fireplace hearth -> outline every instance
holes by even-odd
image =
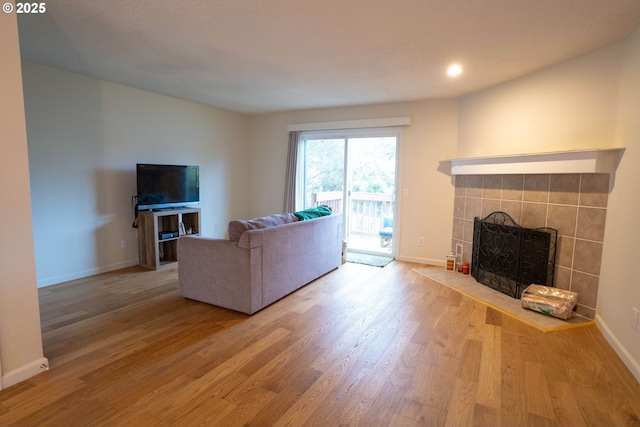
[[[482,219],[475,217],[474,222],[471,273],[477,282],[499,291],[514,298],[520,298],[525,288],[531,284],[536,284],[550,286],[554,286],[555,257],[557,241],[557,230],[552,228],[524,228],[517,224],[510,215],[504,212],[494,212]]]

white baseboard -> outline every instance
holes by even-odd
[[[627,350],[623,344],[619,341],[615,335],[600,316],[596,313],[595,319],[595,323],[607,341],[618,355],[636,379],[640,382],[640,365]]]
[[[2,376],[2,380],[0,384],[0,389],[10,387],[18,383],[26,380],[36,375],[49,369],[49,363],[47,359],[43,357],[33,361],[26,365],[8,372]]]
[[[41,279],[38,278],[37,283],[38,288],[49,286],[56,284],[91,276],[116,270],[134,266],[139,264],[138,258],[114,264],[94,268],[72,273],[67,274],[60,276]]]
[[[445,264],[444,260],[438,259],[433,259],[417,257],[412,257],[399,255],[394,258],[400,261],[431,265],[440,266],[444,268]]]

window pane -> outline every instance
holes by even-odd
[[[335,213],[343,212],[344,168],[344,139],[323,139],[321,140],[305,140],[305,208],[313,207],[321,205],[329,205]]]
[[[395,186],[395,169],[396,137],[374,137],[372,138],[350,138],[349,141],[351,177],[351,190],[357,192],[393,194]]]

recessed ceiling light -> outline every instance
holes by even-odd
[[[449,66],[447,70],[447,74],[451,77],[455,77],[460,75],[462,72],[462,67],[458,64],[453,64]]]

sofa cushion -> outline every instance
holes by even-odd
[[[285,214],[278,214],[247,220],[234,220],[229,222],[228,229],[229,239],[232,241],[239,241],[242,234],[246,231],[256,229],[261,229],[285,224],[297,221],[297,217],[291,213]]]

